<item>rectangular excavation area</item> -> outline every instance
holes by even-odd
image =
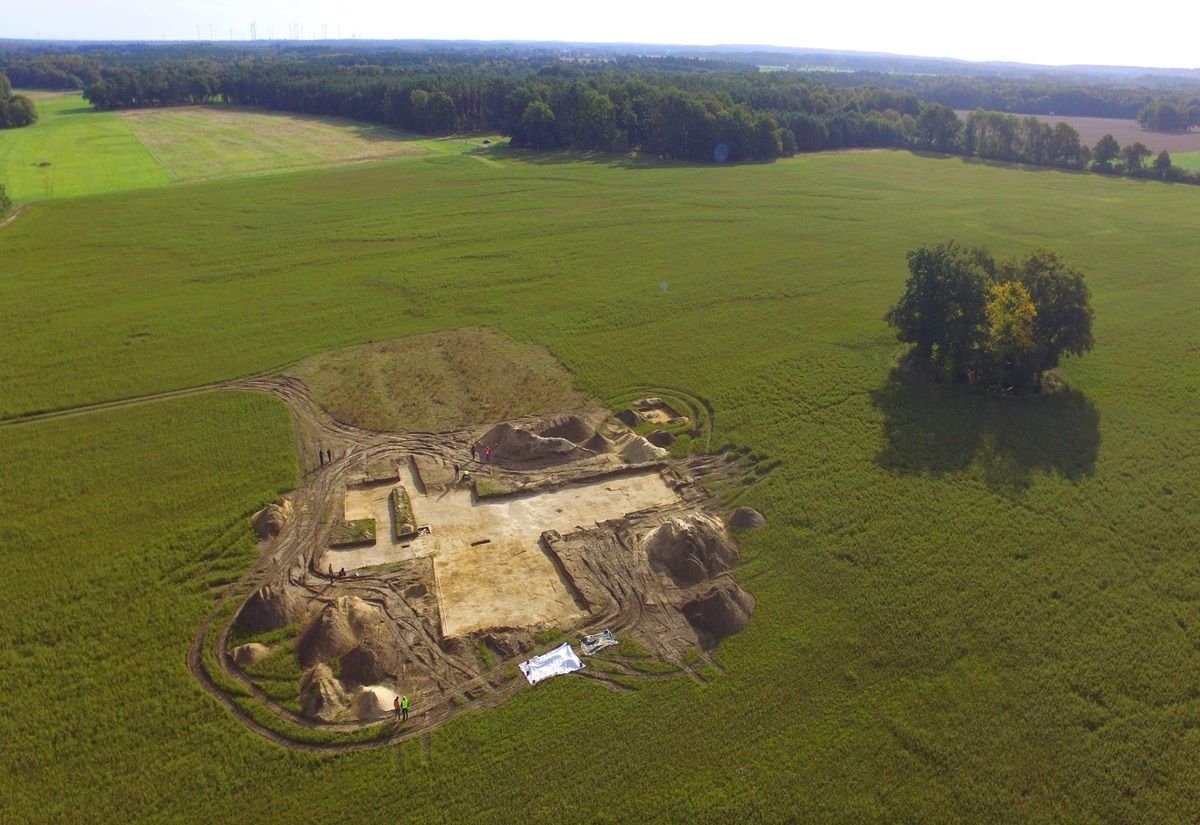
[[[395,562],[414,558],[416,547],[407,540],[401,542],[395,539],[395,527],[389,499],[394,483],[384,483],[348,489],[345,494],[344,506],[345,520],[349,521],[372,518],[376,521],[376,541],[374,545],[344,548],[326,548],[318,564],[318,570],[327,571],[331,564],[335,572],[343,569],[350,570]],[[410,491],[415,490],[415,484],[405,487]]]
[[[675,422],[684,422],[688,420],[681,416],[672,408],[668,404],[657,398],[646,398],[634,403],[635,407],[644,420],[658,424],[667,424]]]
[[[414,505],[433,532],[417,539],[413,545],[421,555],[432,554],[444,635],[452,637],[492,627],[568,624],[583,614],[539,538],[546,529],[565,533],[634,511],[677,502],[678,497],[656,469],[591,482],[568,485],[552,491],[476,502],[467,490],[416,499]]]

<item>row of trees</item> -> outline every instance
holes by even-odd
[[[1078,132],[1070,124],[1060,121],[1052,126],[1032,116],[1020,117],[999,112],[975,111],[962,120],[949,108],[937,103],[925,105],[915,121],[910,136],[912,145],[917,148],[1005,161],[1153,178],[1177,182],[1200,183],[1200,177],[1173,165],[1169,152],[1164,150],[1156,155],[1140,141],[1122,147],[1112,135],[1104,135],[1093,148],[1083,143]]]
[[[30,125],[36,121],[37,117],[36,109],[31,101],[23,95],[13,95],[9,80],[5,73],[0,72],[0,129],[22,127]]]
[[[1165,101],[1155,101],[1139,111],[1137,121],[1144,129],[1160,132],[1185,132],[1194,126],[1200,126],[1200,101],[1196,101],[1191,105],[1180,105]]]
[[[909,274],[903,295],[885,316],[902,343],[911,344],[908,363],[931,372],[935,378],[953,383],[978,383],[1005,390],[1040,392],[1043,372],[1056,367],[1064,354],[1082,355],[1093,347],[1091,296],[1081,272],[1050,250],[1035,250],[1023,258],[998,263],[983,249],[965,247],[952,242],[918,247],[907,254]]]
[[[1010,113],[1068,116],[1082,116],[1133,119],[1148,105],[1161,101],[1185,108],[1200,106],[1200,83],[1189,79],[1144,77],[1135,79],[1101,81],[1083,76],[1045,77],[951,76],[923,73],[887,73],[847,72],[829,73],[823,81],[830,84],[872,85],[914,95],[922,101],[939,103],[958,110],[982,109]]]

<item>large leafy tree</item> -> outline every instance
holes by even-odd
[[[1016,280],[995,284],[991,290],[991,298],[986,307],[987,323],[986,345],[996,370],[998,387],[1004,387],[1006,375],[1019,372],[1019,365],[1026,361],[1035,347],[1035,334],[1037,311],[1026,287]]]
[[[527,105],[521,119],[521,131],[524,137],[525,146],[537,150],[552,148],[557,142],[555,131],[556,118],[554,113],[546,103],[541,101],[533,101]]]
[[[957,147],[962,124],[952,108],[936,103],[932,103],[923,107],[915,121],[914,134],[914,141],[918,146],[944,152],[951,151]]]
[[[1019,261],[1002,267],[1001,279],[1019,282],[1025,288],[1036,310],[1036,321],[1034,327],[1034,345],[1024,360],[1023,373],[1035,390],[1040,390],[1042,373],[1058,366],[1064,354],[1081,355],[1092,349],[1094,342],[1092,331],[1093,310],[1090,305],[1090,293],[1082,273],[1050,249],[1038,249]]]
[[[1116,159],[1120,154],[1121,148],[1119,144],[1111,134],[1105,134],[1097,143],[1092,153],[1092,156],[1098,168],[1102,170],[1106,170],[1111,169],[1112,161]]]
[[[984,336],[989,283],[995,266],[983,250],[969,249],[952,241],[947,243],[922,246],[908,252],[909,275],[904,293],[885,319],[896,328],[899,341],[913,344],[913,355],[920,361],[933,363],[940,372],[948,373],[952,381],[965,381],[974,355]]]
[[[448,94],[439,91],[431,95],[425,108],[424,122],[426,130],[433,134],[445,134],[451,132],[455,129],[457,116],[454,101]]]
[[[1145,161],[1154,154],[1146,145],[1140,142],[1135,142],[1124,147],[1122,151],[1122,157],[1125,162],[1127,170],[1131,172],[1136,172],[1144,169]]]
[[[901,299],[885,314],[900,341],[911,344],[910,361],[956,383],[975,380],[977,376],[992,376],[1000,383],[1040,392],[1042,373],[1057,366],[1064,354],[1082,355],[1093,347],[1091,298],[1082,274],[1053,251],[1040,249],[998,267],[985,251],[950,243],[921,246],[908,252],[909,275]]]
[[[1081,168],[1085,165],[1089,152],[1088,148],[1082,144],[1078,131],[1066,121],[1055,124],[1051,141],[1051,159],[1057,165],[1070,168]]]

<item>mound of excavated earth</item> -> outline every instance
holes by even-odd
[[[300,704],[305,715],[326,721],[334,721],[337,716],[348,705],[348,698],[344,689],[328,665],[321,663],[309,669],[302,675],[300,683]]]
[[[491,447],[493,451],[492,455],[494,459],[518,462],[541,460],[551,458],[564,458],[577,449],[577,444],[565,438],[540,436],[528,430],[519,429],[505,422],[493,428],[477,442],[479,453],[483,454],[487,448]]]
[[[621,458],[630,463],[644,463],[659,460],[667,455],[667,451],[652,444],[642,437],[635,437],[620,451]]]
[[[551,419],[537,429],[537,435],[546,438],[559,438],[568,440],[576,444],[581,444],[591,437],[593,430],[578,416],[573,415]]]
[[[650,433],[646,436],[646,440],[655,446],[662,448],[666,448],[675,443],[676,439],[674,435],[664,430],[657,430]]]
[[[269,539],[279,535],[279,532],[292,516],[292,503],[285,498],[281,498],[273,504],[269,504],[253,515],[250,520],[250,526],[254,528],[254,534],[261,539]]]
[[[353,697],[352,704],[355,715],[361,721],[368,721],[386,717],[394,713],[394,702],[398,694],[386,687],[378,685],[361,688]]]
[[[402,642],[396,626],[381,609],[355,596],[343,596],[325,605],[303,628],[297,642],[297,652],[302,668],[344,656],[353,660],[357,669],[353,677],[345,671],[343,659],[343,675],[361,683],[371,683],[379,680],[376,676],[388,667],[387,652],[399,650]],[[358,648],[360,652],[350,656]]]
[[[239,666],[244,668],[252,665],[260,661],[270,654],[270,649],[265,645],[258,643],[250,643],[241,645],[230,650],[229,655],[232,661]]]
[[[672,518],[656,528],[647,536],[644,543],[651,567],[656,572],[668,574],[676,584],[683,586],[693,585],[733,568],[740,559],[738,550],[717,519],[701,513],[694,513],[682,518]]]
[[[756,606],[754,598],[731,581],[717,586],[681,606],[681,610],[695,631],[701,643],[707,647],[712,647],[724,637],[738,633],[745,629]]]
[[[766,525],[766,520],[764,516],[756,510],[748,507],[740,507],[734,511],[730,519],[730,524],[735,527],[746,529],[753,529]]]
[[[236,619],[238,628],[251,633],[260,633],[284,627],[298,620],[304,611],[304,603],[294,592],[280,585],[265,585],[253,594],[241,608]]]
[[[606,454],[612,451],[615,447],[615,443],[599,432],[595,432],[587,441],[582,442],[580,446],[589,451],[596,454]]]
[[[381,635],[394,635],[393,634],[373,634],[364,639],[342,656],[341,673],[344,680],[362,685],[368,685],[383,681],[396,680],[400,675],[402,668],[400,648],[377,637]]]
[[[626,409],[618,412],[614,415],[619,421],[629,427],[635,427],[640,421],[640,417],[634,410]]]

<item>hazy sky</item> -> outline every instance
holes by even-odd
[[[0,37],[82,39],[192,39],[201,37],[249,39],[251,22],[256,22],[258,38],[289,38],[298,24],[305,38],[330,37],[448,39],[501,39],[642,42],[693,44],[764,44],[1054,64],[1087,63],[1191,68],[1200,64],[1195,35],[1199,15],[1194,1],[1167,0],[1148,6],[1133,26],[1126,13],[1110,14],[1100,1],[1012,0],[1001,4],[940,0],[867,0],[813,4],[797,1],[732,0],[687,3],[646,0],[604,0],[594,3],[540,0],[453,0],[446,2],[379,0],[236,0],[11,0],[0,18]]]

